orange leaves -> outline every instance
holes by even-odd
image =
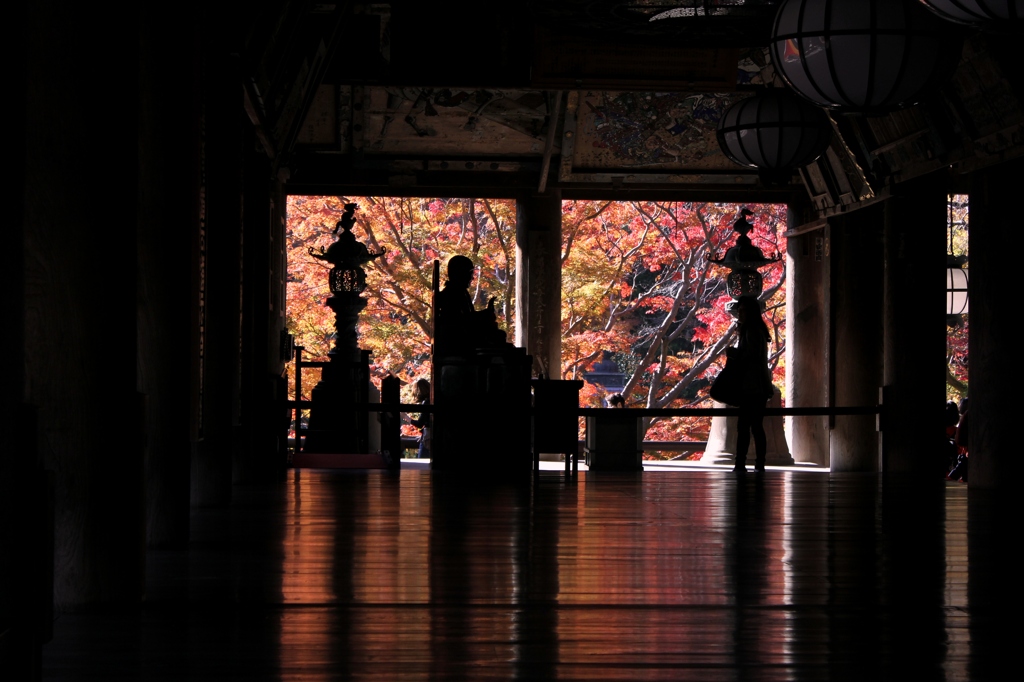
[[[651,424],[644,439],[652,441],[707,441],[710,428],[710,419],[705,417],[687,417],[658,420]]]
[[[741,206],[690,202],[604,202],[574,201],[563,204],[563,375],[583,377],[595,362],[610,352],[620,367],[627,367],[626,388],[629,402],[657,407],[703,401],[709,376],[725,346],[732,321],[724,306],[731,300],[726,294],[724,279],[729,271],[711,263],[711,258],[721,258],[737,236],[731,229]],[[754,205],[752,240],[769,256],[785,253],[785,205]],[[784,344],[784,265],[780,262],[762,269],[770,313],[766,318],[775,336],[777,350]],[[654,425],[665,434],[698,427],[681,422],[670,427],[655,419]],[[781,356],[772,369],[781,380]]]
[[[651,295],[643,298],[641,307],[648,313],[657,312],[667,313],[672,309],[675,303],[675,298],[670,296],[662,295]],[[677,273],[668,279],[678,281],[681,277],[681,273]]]
[[[968,377],[968,351],[969,315],[962,315],[957,319],[955,324],[947,329],[947,399],[958,400],[967,396]]]
[[[607,406],[605,403],[607,393],[601,386],[585,381],[579,393],[579,406],[598,408]]]
[[[707,345],[711,345],[719,338],[726,334],[733,321],[731,316],[726,311],[726,305],[733,300],[724,292],[724,287],[721,287],[722,293],[707,301],[706,305],[697,312],[696,316],[701,324],[694,329],[693,339]]]

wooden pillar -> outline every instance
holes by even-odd
[[[1012,484],[1020,441],[1021,378],[1024,374],[1024,353],[1021,348],[1019,325],[1019,270],[1012,256],[1021,242],[1019,207],[1020,178],[1024,176],[1024,161],[1018,160],[977,172],[971,176],[970,194],[969,265],[970,326],[969,331],[969,439],[970,461],[969,486],[973,489],[1006,489]]]
[[[287,200],[283,184],[275,179],[270,186],[270,250],[268,255],[269,281],[269,308],[267,333],[269,347],[276,349],[276,355],[270,357],[270,380],[274,383],[273,400],[268,421],[276,436],[276,455],[270,467],[263,472],[270,478],[283,478],[287,470],[287,432],[292,412],[287,408],[288,390],[285,364],[291,360],[291,345],[284,337],[287,327],[286,315],[287,245],[286,237],[287,217]]]
[[[517,250],[516,283],[517,316],[515,346],[524,348],[533,358],[533,373],[556,379],[561,378],[561,200],[559,191],[551,191],[542,196],[531,196],[517,200]]]
[[[790,236],[787,245],[787,289],[786,405],[792,407],[821,407],[827,405],[827,352],[828,288],[825,228]],[[786,431],[789,436],[790,451],[796,461],[828,466],[829,460],[828,418],[823,416],[786,417]],[[798,228],[797,212],[791,208],[787,212],[787,221],[790,231]]]
[[[829,360],[831,375],[832,405],[839,407],[877,405],[882,378],[882,297],[883,283],[882,238],[884,219],[882,207],[876,204],[846,215],[829,219],[831,287],[830,318],[831,354]],[[879,470],[879,442],[874,415],[847,415],[834,417],[830,437],[830,463],[833,472],[866,472]]]
[[[138,254],[139,276],[137,304],[138,352],[137,383],[145,405],[145,460],[147,543],[155,547],[185,546],[189,535],[190,457],[193,445],[191,414],[195,401],[190,371],[195,350],[191,311],[194,304],[193,259],[200,207],[200,98],[199,29],[191,11],[166,12],[144,5],[142,18],[140,118]],[[166,98],[168,87],[179,96]]]
[[[222,504],[231,500],[233,456],[241,412],[241,359],[240,355],[242,251],[241,211],[242,201],[242,91],[229,56],[218,46],[209,46],[206,63],[204,103],[205,249],[203,270],[205,277],[205,311],[202,334],[202,373],[200,439],[192,464],[192,503],[201,505]]]
[[[937,406],[945,403],[945,383],[943,371],[945,360],[945,296],[944,273],[947,195],[945,177],[932,175],[917,179],[896,188],[885,204],[884,253],[884,374],[882,436],[882,469],[888,473],[918,473],[925,480],[939,480],[944,469],[942,416]]]
[[[280,333],[284,319],[274,295],[275,278],[280,274],[278,268],[272,266],[275,247],[280,248],[281,240],[276,238],[273,212],[271,166],[268,157],[256,151],[255,136],[251,130],[246,132],[244,148],[245,159],[242,227],[243,231],[242,327],[241,426],[234,464],[235,481],[266,480],[276,478],[285,466],[278,440],[286,427],[279,402],[284,399],[280,379],[285,364],[280,356]]]
[[[137,193],[139,84],[139,19],[136,8],[126,7],[115,25],[89,7],[59,0],[53,4],[29,4],[21,30],[31,37],[26,48],[27,79],[25,157],[14,162],[27,164],[24,188],[24,373],[18,389],[38,415],[37,439],[42,466],[54,472],[54,600],[59,611],[94,604],[136,604],[141,596],[144,568],[143,451],[136,376],[137,233],[139,202]]]

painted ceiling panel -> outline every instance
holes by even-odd
[[[449,156],[508,155],[536,155],[543,152],[546,120],[546,94],[534,91],[469,90],[448,89],[387,88],[370,88],[366,111],[364,149],[371,153]]]
[[[573,156],[574,168],[604,168],[676,170],[736,170],[736,166],[721,152],[716,137],[716,127],[724,110],[747,94],[722,94],[694,95],[679,93],[593,92],[582,95],[578,115],[577,139]]]

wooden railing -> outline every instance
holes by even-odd
[[[738,408],[581,408],[564,417],[568,419],[613,413],[620,414],[625,413],[634,415],[638,418],[649,417],[691,417],[736,416],[741,412]],[[765,408],[764,416],[829,416],[852,415],[881,415],[882,405],[868,406],[777,408]],[[353,405],[354,409],[376,412],[437,414],[438,410],[434,405],[395,403],[366,403]],[[291,414],[291,423],[295,424],[295,436],[291,456],[299,451],[306,430],[302,426],[299,418],[303,409],[310,409],[312,401],[292,400],[287,403]],[[695,451],[707,445],[702,441],[643,441],[646,450]],[[322,366],[328,363],[309,362],[302,365],[308,367]],[[302,385],[297,378],[297,395]]]

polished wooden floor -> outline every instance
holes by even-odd
[[[874,476],[770,471],[762,477],[717,471],[648,472],[641,474],[580,474],[575,483],[554,472],[515,482],[484,481],[427,471],[371,472],[301,470],[280,484],[238,488],[229,509],[195,509],[189,550],[149,552],[147,599],[138,611],[65,614],[56,621],[54,640],[44,648],[45,680],[858,680],[1019,679],[1013,668],[1002,669],[1004,654],[1019,646],[1020,611],[1006,607],[1020,589],[1011,546],[1020,541],[1018,527],[958,484],[910,485]]]

